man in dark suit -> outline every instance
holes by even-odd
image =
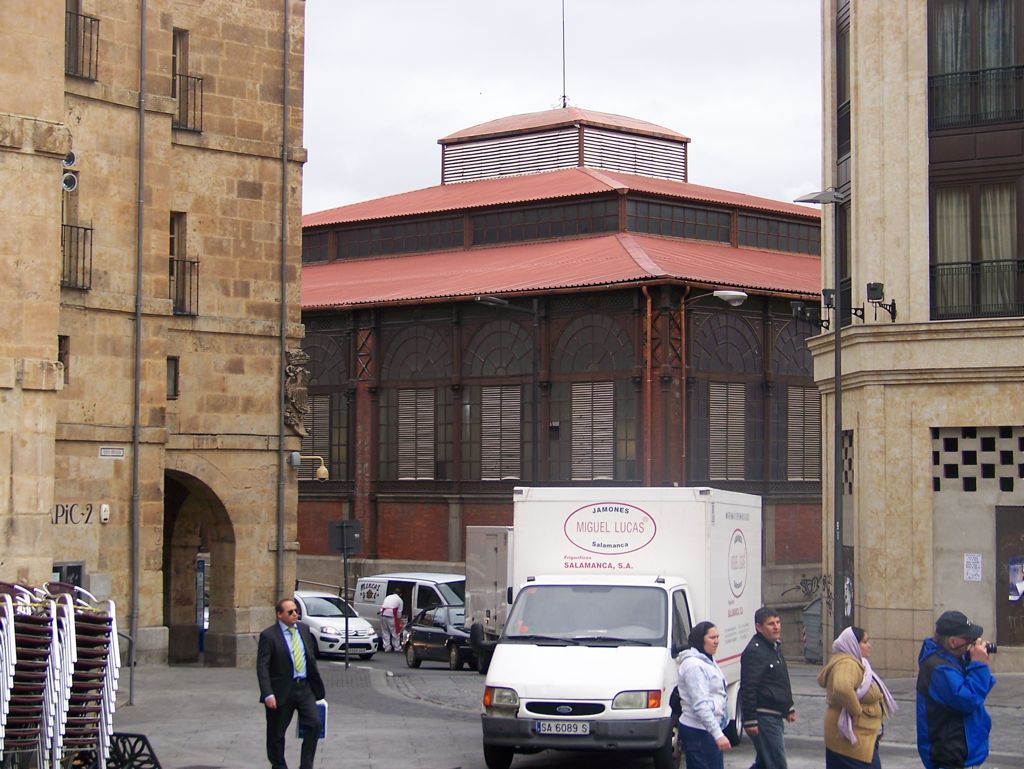
[[[300,723],[305,732],[302,743],[300,769],[312,769],[321,728],[319,712],[315,702],[326,694],[313,651],[314,642],[307,628],[299,624],[296,604],[290,599],[282,599],[276,605],[277,622],[262,631],[259,638],[257,660],[257,672],[261,700],[265,705],[267,724],[267,753],[272,769],[287,769],[285,757],[285,735],[294,714],[298,710]]]

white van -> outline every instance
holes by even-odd
[[[356,584],[353,605],[359,615],[373,624],[377,632],[381,632],[381,607],[383,600],[396,586],[403,601],[403,623],[407,624],[421,610],[438,606],[462,606],[465,602],[465,576],[461,574],[406,572],[373,575],[359,578]]]

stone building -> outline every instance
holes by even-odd
[[[299,448],[298,431],[285,425],[285,409],[302,407],[303,394],[285,386],[284,359],[299,343],[300,186],[301,182],[303,3],[266,0],[151,0],[127,4],[80,0],[0,3],[0,218],[5,226],[0,293],[4,328],[0,347],[0,580],[35,585],[58,578],[117,601],[121,628],[134,636],[139,657],[196,660],[202,639],[207,662],[230,665],[255,658],[255,633],[272,619],[274,599],[294,581],[296,491],[295,473],[284,465],[285,451]],[[209,629],[201,639],[205,596],[209,596]]]
[[[348,518],[361,522],[363,550],[353,569],[364,572],[415,567],[446,571],[463,569],[465,525],[510,523],[514,485],[711,485],[759,494],[764,498],[766,595],[796,621],[820,580],[820,420],[806,337],[813,327],[792,317],[790,300],[811,300],[819,291],[819,213],[807,208],[688,182],[688,136],[641,120],[574,107],[498,119],[442,138],[441,185],[306,215],[303,219],[303,346],[310,357],[310,432],[302,453],[325,458],[331,480],[313,481],[316,459],[304,464],[299,500],[300,571],[304,577],[335,584],[342,570],[327,548],[327,522]],[[735,308],[713,298],[714,290],[744,291],[750,298]]]
[[[1019,2],[969,2],[958,0],[827,0],[823,5],[825,186],[836,193],[824,212],[823,287],[837,287],[832,262],[838,247],[842,319],[842,511],[845,558],[853,585],[852,620],[872,633],[874,666],[892,675],[913,674],[921,639],[933,632],[935,618],[946,609],[962,609],[1000,647],[993,659],[996,671],[1024,671],[1024,399],[1020,396],[1024,367],[1024,105],[1024,19]],[[831,333],[811,340],[816,378],[823,391],[827,479],[831,479],[833,465],[834,363]],[[831,531],[833,485],[826,481],[825,532]],[[832,564],[831,539],[826,535],[825,564]]]

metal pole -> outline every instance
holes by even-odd
[[[833,601],[833,638],[837,637],[844,627],[846,619],[845,606],[846,590],[842,550],[843,533],[842,486],[842,371],[841,362],[842,296],[840,275],[841,257],[839,238],[839,226],[840,206],[835,204],[832,208],[833,218],[833,273],[835,313],[834,324],[834,388],[833,495],[833,568],[834,578]]]
[[[348,544],[349,528],[343,528],[343,580],[342,599],[347,605],[348,583]],[[348,669],[349,665],[349,612],[346,610],[344,620],[344,632],[345,636],[344,649],[345,668]]]
[[[540,437],[539,409],[540,391],[539,380],[540,350],[539,298],[533,297],[533,332],[532,389],[532,406],[531,410],[532,428],[532,482],[536,485],[540,483],[539,472],[539,455]]]

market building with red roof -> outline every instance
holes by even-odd
[[[325,534],[329,520],[359,520],[363,531],[362,572],[415,563],[440,571],[462,568],[466,525],[511,524],[512,488],[518,485],[706,485],[758,494],[764,499],[765,600],[789,607],[784,591],[809,572],[820,573],[820,404],[805,340],[818,326],[793,316],[792,301],[817,302],[820,295],[820,214],[803,206],[691,183],[688,179],[688,136],[644,121],[572,107],[497,119],[443,137],[441,184],[303,216],[302,308],[310,375],[303,455],[323,457],[331,480],[316,484],[314,462],[303,464],[299,498],[300,572],[313,573],[328,552]]]

